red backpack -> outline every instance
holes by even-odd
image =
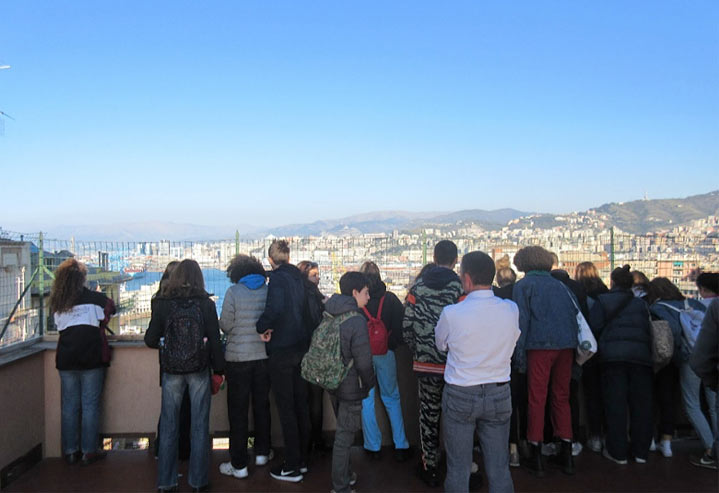
[[[384,294],[380,300],[377,316],[373,317],[365,306],[363,310],[368,320],[368,325],[370,345],[372,355],[385,355],[388,351],[388,332],[384,323],[381,318],[381,314],[385,298]]]

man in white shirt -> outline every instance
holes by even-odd
[[[518,308],[514,302],[495,297],[491,288],[495,273],[494,261],[483,252],[475,251],[463,256],[460,268],[460,277],[467,296],[461,303],[444,307],[435,330],[436,344],[439,350],[448,352],[444,378],[446,383],[442,399],[442,417],[447,458],[447,474],[444,485],[445,491],[457,492],[468,491],[471,468],[474,432],[478,431],[490,493],[498,492],[509,493],[514,491],[509,468],[508,438],[511,412],[510,363],[516,342],[519,337]]]

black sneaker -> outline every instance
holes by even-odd
[[[400,463],[405,462],[412,456],[412,452],[411,449],[407,448],[405,449],[395,449],[395,460]]]
[[[105,458],[106,458],[107,454],[108,453],[105,451],[83,454],[81,462],[81,466],[87,466]]]
[[[284,463],[283,465],[272,468],[270,472],[271,477],[278,480],[290,482],[298,482],[302,481],[303,477],[302,473],[298,470],[294,470],[286,469]]]
[[[426,469],[420,463],[419,470],[419,475],[423,482],[429,486],[434,488],[440,486],[440,478],[438,472],[436,468],[430,467]]]
[[[82,454],[79,450],[70,454],[66,454],[64,457],[65,462],[70,465],[71,465],[75,464],[81,460]]]
[[[690,456],[690,464],[700,467],[717,470],[717,461],[711,456],[705,453],[701,457],[693,456],[695,455]]]

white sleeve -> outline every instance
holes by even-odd
[[[442,311],[438,322],[435,328],[435,340],[437,348],[442,352],[446,352],[448,349],[449,323],[448,318],[446,307]]]

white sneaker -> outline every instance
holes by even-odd
[[[268,455],[257,455],[255,458],[255,465],[258,466],[263,466],[265,465],[274,458],[274,453],[272,449],[271,448]]]
[[[553,441],[549,443],[543,443],[542,446],[541,450],[541,454],[545,456],[552,456],[557,454],[558,453],[556,445]]]
[[[598,436],[592,436],[587,442],[587,447],[594,452],[599,453],[601,453],[602,449],[602,441],[600,437]]]
[[[356,472],[352,471],[350,475],[349,485],[351,486],[355,486],[357,482],[358,477]]]
[[[473,461],[472,463],[471,470],[471,474],[475,474],[479,471],[479,467],[477,463]]]
[[[635,462],[638,464],[646,464],[647,460],[646,459],[638,458],[640,457],[635,457]]]
[[[604,448],[603,451],[602,455],[607,459],[620,465],[625,465],[629,462],[626,460],[621,460],[617,459],[610,455],[606,448]]]
[[[572,455],[576,457],[577,456],[582,452],[583,448],[582,444],[579,442],[573,442],[572,445]]]
[[[673,455],[671,445],[671,441],[669,440],[661,440],[658,447],[657,447],[661,454],[666,458],[671,458]]]
[[[649,451],[653,452],[657,451],[657,448],[656,443],[654,438],[653,437],[650,445],[649,450]]]
[[[220,464],[219,471],[224,475],[232,476],[239,479],[243,479],[248,477],[248,469],[249,468],[245,467],[241,469],[237,469],[233,467],[231,462],[225,462]]]

